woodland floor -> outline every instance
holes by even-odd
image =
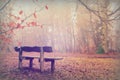
[[[45,71],[42,73],[39,72],[39,65],[38,60],[34,60],[34,62],[33,69],[29,69],[25,68],[24,69],[20,71],[18,68],[18,54],[16,53],[10,53],[2,54],[1,52],[0,57],[0,80],[120,80],[120,66],[119,61],[120,63],[120,56],[119,58],[117,54],[104,54],[106,55],[100,54],[89,54],[91,55],[85,54],[79,54],[75,55],[71,54],[62,54],[61,56],[65,59],[56,62],[56,69],[54,73],[52,74],[50,71],[50,63],[45,63]],[[25,59],[23,62],[23,66],[27,67],[28,65],[28,63]],[[61,55],[56,55],[56,56],[60,56]]]

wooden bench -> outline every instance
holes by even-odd
[[[55,61],[58,60],[62,60],[63,58],[47,57],[46,59],[44,56],[44,52],[50,53],[53,52],[52,47],[47,46],[41,47],[36,46],[32,47],[26,46],[22,46],[24,47],[16,47],[14,48],[16,52],[19,52],[19,61],[18,66],[20,70],[22,67],[22,60],[24,59],[25,60],[29,60],[29,66],[31,69],[33,65],[33,61],[34,59],[38,59],[40,63],[40,71],[43,72],[44,70],[44,62],[51,62],[51,72],[54,72],[55,68]],[[23,52],[39,52],[40,54],[41,55],[34,57],[36,56],[23,56]]]

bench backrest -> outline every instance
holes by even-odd
[[[21,46],[23,47],[18,48],[20,47],[16,47],[14,48],[16,52],[21,52],[19,51],[24,52],[22,51],[27,52],[41,52],[42,50],[40,49],[43,49],[43,52],[53,52],[52,47],[48,46],[39,47],[39,46],[30,47],[28,46]]]

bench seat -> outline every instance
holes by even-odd
[[[64,58],[58,57],[44,57],[44,60],[46,61],[49,60],[47,61],[52,60],[62,60]],[[40,59],[40,57],[34,56],[22,56],[23,59],[32,59],[30,58],[36,59]]]

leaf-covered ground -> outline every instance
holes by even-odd
[[[0,54],[0,80],[120,80],[120,67],[119,62],[120,58],[118,57],[113,57],[108,55],[104,55],[100,56],[98,55],[90,56],[82,54],[83,55],[76,55],[78,56],[68,54],[64,55],[61,55],[65,58],[64,59],[56,62],[56,69],[54,73],[52,74],[50,71],[50,63],[45,63],[45,71],[42,73],[39,72],[39,65],[38,60],[34,60],[34,62],[33,69],[24,68],[20,71],[17,67],[18,67],[18,55],[15,53],[9,53],[5,54]],[[28,65],[28,61],[24,60],[23,62],[23,66],[27,67]]]

